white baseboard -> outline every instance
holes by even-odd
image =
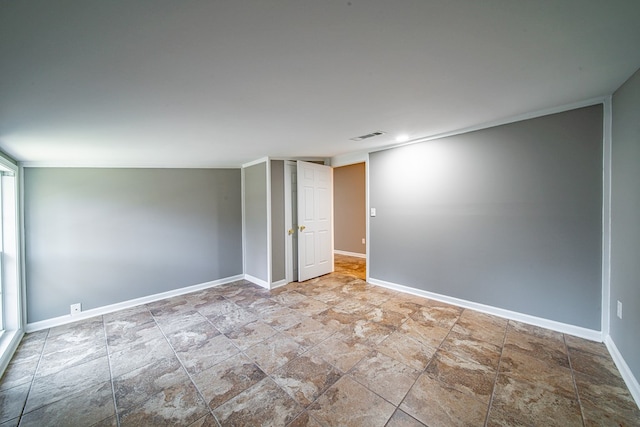
[[[264,280],[255,277],[248,274],[244,274],[244,279],[258,285],[267,289],[270,289],[270,286],[268,282]]]
[[[500,317],[525,323],[564,333],[599,342],[603,341],[602,332],[564,323],[512,311],[482,304],[457,298],[430,292],[373,278],[371,278],[367,281],[372,284],[399,291],[443,302],[493,315]]]
[[[5,331],[0,334],[0,378],[1,378],[18,346],[24,334],[23,330],[14,330],[10,331]]]
[[[640,384],[634,375],[621,354],[610,335],[605,338],[605,343],[614,362],[633,397],[637,405],[640,407]]]
[[[352,252],[337,250],[333,250],[334,254],[349,256],[354,257],[362,258],[366,258],[366,254]]]
[[[282,280],[275,282],[272,283],[270,287],[270,289],[274,289],[279,287],[284,286],[288,283],[286,279],[282,279]]]
[[[229,277],[195,285],[185,287],[169,291],[117,303],[84,311],[76,315],[66,315],[26,324],[26,332],[32,332],[79,321],[85,319],[140,305],[163,299],[181,295],[229,283],[244,279],[243,274]]]

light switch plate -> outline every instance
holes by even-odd
[[[376,215],[376,208],[370,208],[370,215],[371,217],[375,217]]]

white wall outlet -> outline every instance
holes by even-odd
[[[618,318],[622,319],[622,305],[621,301],[618,300],[617,303],[617,314]]]
[[[76,315],[80,313],[81,311],[81,303],[77,303],[75,304],[71,304],[70,309],[70,314],[72,315]]]
[[[362,238],[362,244],[366,244],[366,239],[364,238]]]

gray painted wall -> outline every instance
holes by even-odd
[[[285,260],[285,211],[284,188],[284,161],[280,160],[271,160],[271,220],[272,258],[272,282],[276,282],[285,279],[285,271],[286,267]]]
[[[334,168],[334,244],[336,250],[365,254],[367,245],[362,243],[362,239],[366,237],[366,172],[364,163],[360,163],[341,167]]]
[[[245,273],[268,283],[268,237],[267,204],[267,162],[262,162],[243,169],[244,177],[244,199],[245,221]]]
[[[611,223],[612,230],[611,241],[611,278],[610,335],[636,378],[640,378],[640,264],[637,259],[640,251],[640,72],[639,70],[613,95],[612,152],[612,200]],[[621,321],[616,315],[616,305],[618,300],[623,303],[623,317]]]
[[[81,302],[84,310],[242,274],[240,170],[156,169],[85,169],[25,168],[24,185],[27,309],[29,323],[69,314],[69,304]]]
[[[370,206],[377,209],[377,216],[370,219],[370,274],[373,278],[600,331],[601,294],[602,126],[603,108],[598,105],[450,137],[370,154]]]

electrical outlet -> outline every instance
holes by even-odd
[[[617,303],[617,314],[618,318],[622,319],[622,302],[618,300]]]
[[[366,242],[365,238],[362,238],[362,244],[366,244]]]
[[[72,315],[76,315],[80,313],[81,311],[81,303],[77,303],[75,304],[71,304],[70,309],[70,314]]]

